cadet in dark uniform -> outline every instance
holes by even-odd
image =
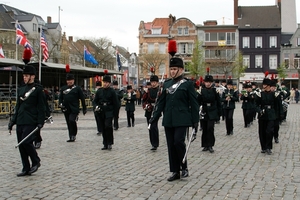
[[[121,106],[121,99],[123,98],[124,94],[123,90],[120,90],[118,87],[118,81],[113,81],[113,86],[114,90],[116,93],[118,100],[119,103],[118,108],[116,111],[116,113],[114,113],[114,130],[118,130],[119,126],[118,119],[119,121],[119,113]]]
[[[274,122],[276,118],[276,114],[275,110],[280,102],[278,102],[278,98],[279,94],[278,92],[273,92],[270,90],[271,80],[267,77],[268,73],[265,73],[265,77],[263,80],[263,91],[259,92],[256,93],[256,103],[258,115],[259,137],[260,142],[261,146],[261,153],[267,153],[268,155],[272,154],[272,143],[274,131]]]
[[[287,108],[288,107],[290,100],[290,91],[286,87],[284,81],[283,83],[282,81],[281,86],[279,89],[281,93],[282,101],[283,101],[287,104]],[[288,109],[286,109],[283,114],[281,121],[286,122],[287,113]]]
[[[179,58],[171,58],[169,67],[170,73],[170,79],[165,81],[163,85],[163,89],[158,101],[157,105],[154,109],[153,117],[148,121],[151,124],[158,120],[163,111],[163,118],[162,125],[164,126],[168,149],[170,170],[173,174],[166,180],[173,181],[180,178],[180,170],[182,170],[181,177],[187,177],[188,175],[187,161],[182,163],[186,150],[185,140],[186,136],[186,131],[188,127],[193,127],[197,133],[199,118],[199,106],[197,100],[193,82],[187,80],[183,78],[184,68],[183,60]]]
[[[154,105],[159,95],[159,81],[158,76],[154,75],[151,75],[150,80],[152,87],[148,89],[146,93],[145,92],[142,98],[143,104],[143,109],[145,110],[145,114],[144,116],[146,117],[147,123],[149,126],[149,121],[152,115]],[[153,121],[151,125],[151,129],[149,131],[150,142],[152,146],[151,150],[157,150],[157,148],[159,145],[159,138],[158,121],[156,120],[157,121]]]
[[[213,81],[213,77],[209,74],[209,69],[207,69],[208,74],[205,76],[204,80],[204,84],[202,88],[197,92],[199,92],[198,99],[199,105],[202,106],[201,113],[203,119],[202,120],[202,138],[201,145],[203,148],[202,152],[203,151],[208,151],[212,154],[214,152],[213,147],[215,144],[215,138],[214,133],[215,121],[219,119],[221,115],[221,105],[220,96],[212,85]]]
[[[68,129],[69,135],[69,140],[66,141],[69,142],[75,142],[78,129],[77,130],[77,125],[78,115],[80,110],[79,105],[79,99],[81,102],[83,113],[83,115],[85,115],[87,111],[86,105],[85,102],[85,97],[81,88],[81,87],[75,85],[74,82],[74,75],[69,73],[67,73],[66,78],[67,85],[62,87],[60,91],[59,100],[59,104],[64,114]]]
[[[221,100],[223,103],[223,107],[225,119],[226,128],[227,134],[225,135],[232,135],[233,133],[233,117],[235,106],[235,102],[239,100],[238,96],[237,91],[234,91],[233,87],[233,83],[231,79],[230,78],[227,82],[227,89],[223,92]]]
[[[125,104],[125,108],[127,116],[127,120],[128,124],[127,127],[134,127],[135,123],[134,125],[135,120],[134,113],[135,109],[136,93],[132,90],[132,86],[130,85],[127,86],[127,91],[124,95]]]
[[[34,67],[26,65],[23,71],[23,78],[25,85],[21,86],[18,90],[18,94],[17,101],[15,108],[15,113],[11,121],[8,126],[8,130],[12,130],[13,125],[16,124],[17,126],[16,130],[18,143],[24,139],[28,135],[37,127],[40,129],[43,127],[45,118],[45,108],[44,95],[43,88],[39,85],[34,83],[34,80],[36,71]],[[34,147],[33,142],[35,135],[34,133],[32,136],[27,139],[21,144],[19,146],[19,150],[23,166],[22,172],[16,175],[18,176],[23,176],[30,175],[38,170],[40,166],[40,159]],[[31,160],[31,165],[30,167],[29,156]]]
[[[111,77],[107,75],[106,74],[103,78],[103,87],[97,90],[94,100],[97,106],[96,111],[99,112],[100,118],[100,125],[102,128],[103,134],[102,132],[103,140],[103,146],[102,150],[111,150],[114,143],[113,131],[113,127],[112,123],[114,115],[114,114],[118,108],[119,110],[119,104],[116,93],[115,93],[114,89],[110,87],[111,81]]]
[[[244,91],[241,92],[242,107],[243,111],[244,123],[244,127],[246,128],[250,127],[251,124],[253,120],[253,109],[255,109],[254,104],[255,96],[253,91],[252,93],[252,87],[250,82],[246,82],[244,85]]]
[[[97,105],[96,104],[94,100],[95,99],[95,95],[94,94],[94,98],[92,102],[93,106],[95,121],[96,119],[97,130],[97,134],[99,137],[102,133],[102,128],[100,122],[101,121],[100,118],[99,112],[95,111]],[[98,89],[100,89],[102,85],[101,81],[96,81],[96,91],[97,93]]]

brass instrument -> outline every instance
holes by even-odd
[[[227,107],[229,107],[229,104],[232,96],[229,89],[228,88],[228,93],[226,94],[225,95],[226,98],[229,97],[231,98],[227,100]]]
[[[204,112],[203,111],[203,107],[201,104],[199,111],[200,121],[202,118],[203,120],[206,113]]]

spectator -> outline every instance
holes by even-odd
[[[295,98],[294,96],[296,104],[298,103],[299,99],[299,92],[297,87],[295,90]]]
[[[291,103],[294,102],[295,98],[295,92],[294,88],[291,88],[290,93],[290,97]]]

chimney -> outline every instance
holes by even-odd
[[[206,26],[213,26],[217,25],[217,21],[215,20],[206,20],[208,21],[204,21],[203,24]]]
[[[52,22],[51,17],[49,16],[47,16],[47,24],[53,23]]]
[[[238,23],[238,0],[234,0],[234,25],[237,25]]]
[[[69,36],[69,42],[73,42],[73,36]]]

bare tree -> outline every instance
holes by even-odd
[[[144,54],[140,57],[140,61],[142,68],[141,68],[144,74],[148,74],[146,73],[151,71],[151,68],[153,73],[153,74],[157,74],[158,71],[159,73],[159,67],[166,62],[167,57],[168,58],[166,54],[161,54],[160,55],[159,50],[156,50],[152,52],[147,54]]]

